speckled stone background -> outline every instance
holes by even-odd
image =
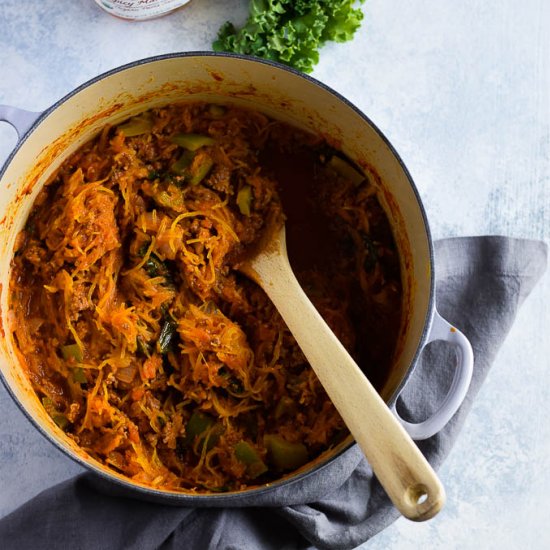
[[[353,43],[326,46],[314,76],[336,89],[369,115],[393,143],[412,173],[426,206],[434,237],[492,233],[550,240],[550,3],[544,0],[486,2],[481,0],[366,0],[364,25]],[[433,521],[418,525],[402,519],[361,548],[370,549],[550,549],[550,438],[549,405],[550,361],[549,314],[550,282],[548,273],[526,302],[480,394],[458,442],[439,474],[449,495],[446,507]],[[248,0],[194,0],[189,6],[162,19],[134,24],[110,17],[91,0],[1,0],[0,5],[0,102],[36,111],[46,108],[78,85],[104,71],[137,59],[166,52],[209,49],[218,27],[228,18],[240,23],[246,15]],[[81,470],[38,434],[0,386],[0,517],[47,487]],[[0,124],[0,162],[4,161],[17,140],[14,130],[6,124]]]

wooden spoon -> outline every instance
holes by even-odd
[[[445,503],[445,491],[439,479],[423,455],[352,358],[311,303],[298,282],[291,268],[287,255],[284,223],[278,225],[260,245],[255,255],[241,262],[238,269],[259,284],[271,299],[289,328],[338,411],[366,457],[379,481],[398,510],[407,518],[417,521],[424,521],[436,515]]]

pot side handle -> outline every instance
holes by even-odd
[[[42,113],[29,111],[6,105],[0,105],[0,121],[5,121],[15,128],[18,135],[19,140],[21,140]]]
[[[465,399],[473,373],[473,352],[471,344],[463,333],[449,323],[435,311],[432,326],[424,347],[429,343],[438,340],[447,342],[455,346],[457,350],[457,364],[451,386],[439,409],[428,419],[419,423],[411,423],[404,420],[400,417],[396,409],[397,398],[391,408],[405,429],[414,440],[424,440],[436,434],[449,422]]]

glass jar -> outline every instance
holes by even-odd
[[[94,0],[100,7],[112,15],[125,19],[137,21],[155,18],[166,14],[187,4],[191,0]]]

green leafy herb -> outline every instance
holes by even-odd
[[[153,180],[158,179],[162,176],[162,173],[159,171],[155,170],[150,170],[147,176],[147,179],[151,181],[155,181]]]
[[[151,252],[146,262],[144,263],[143,268],[151,278],[160,277],[158,276],[164,277],[164,285],[169,288],[175,288],[174,276],[167,263],[160,260],[154,253]],[[144,257],[151,243],[145,243],[138,252],[138,256]]]
[[[352,39],[356,31],[360,27],[363,16],[361,9],[353,6],[365,0],[250,0],[249,16],[244,26],[239,30],[230,22],[226,22],[219,30],[217,39],[213,44],[214,51],[225,51],[256,56],[284,63],[304,72],[311,72],[319,59],[319,48],[328,41],[344,42]]]
[[[160,354],[166,354],[171,348],[172,343],[174,342],[177,335],[177,322],[175,321],[168,315],[161,329],[158,341],[157,342],[157,349]]]
[[[148,258],[143,267],[149,276],[152,277],[165,276],[168,271],[169,271],[164,263],[153,253],[151,253]]]

